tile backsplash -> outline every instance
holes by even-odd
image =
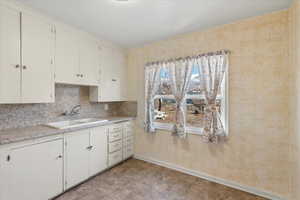
[[[132,117],[136,116],[136,111],[137,107],[136,102],[116,102],[108,103],[108,110],[104,110],[104,103],[93,103],[89,102],[89,87],[62,85],[56,85],[56,92],[55,103],[43,104],[24,104],[0,105],[0,130],[12,128],[20,128],[24,127],[37,125],[50,122],[69,119],[70,117],[65,116],[61,115],[67,110],[69,111],[74,105],[81,104],[81,109],[80,114],[73,117],[73,118],[94,117],[128,116]]]

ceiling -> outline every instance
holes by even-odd
[[[116,43],[124,47],[130,47],[137,46],[154,41],[163,39],[178,34],[189,32],[232,22],[237,20],[270,12],[287,8],[293,0],[130,0],[126,1],[110,0],[18,0],[62,21],[97,35],[102,38]]]

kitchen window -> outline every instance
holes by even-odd
[[[200,82],[199,68],[196,63],[193,67],[190,86],[186,98],[186,118],[187,132],[194,134],[202,134],[205,121],[204,119],[205,115],[204,113],[205,107],[205,98]],[[154,105],[154,124],[155,128],[159,129],[168,130],[172,130],[172,125],[175,120],[175,114],[176,108],[174,96],[172,95],[170,83],[170,76],[167,69],[163,68],[160,72],[160,86],[158,94],[155,96]],[[217,109],[221,117],[222,124],[225,128],[226,133],[228,133],[228,74],[226,71],[225,78],[222,83],[221,89],[217,97]]]

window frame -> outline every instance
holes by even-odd
[[[224,104],[225,109],[222,116],[221,115],[221,119],[223,122],[226,136],[230,135],[229,134],[229,84],[228,69],[226,69],[222,86],[221,87],[221,95],[217,95],[217,99],[222,99],[222,103]],[[172,131],[173,124],[171,123],[153,122],[155,128],[159,130],[170,131]],[[203,128],[188,126],[186,129],[187,133],[197,135],[203,135]],[[186,99],[205,99],[204,95],[187,95]],[[173,95],[156,95],[155,98],[162,98],[175,99]]]

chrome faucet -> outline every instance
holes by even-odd
[[[73,107],[70,111],[71,112],[65,111],[63,114],[63,115],[68,116],[73,116],[79,114],[80,114],[81,105],[77,105]]]

